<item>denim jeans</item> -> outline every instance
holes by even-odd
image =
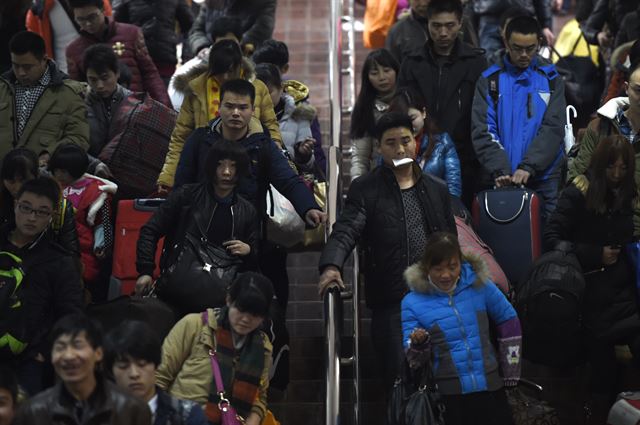
[[[402,366],[405,356],[402,341],[403,338],[401,321],[400,302],[394,305],[376,308],[372,309],[371,332],[373,345],[384,382],[385,390],[388,396],[393,385],[395,378],[400,375]]]
[[[497,51],[504,47],[502,39],[500,34],[499,17],[491,15],[483,15],[479,17],[478,32],[480,47],[485,49],[485,57],[489,58]]]

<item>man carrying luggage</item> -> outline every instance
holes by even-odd
[[[564,85],[554,65],[548,64],[537,54],[542,38],[539,24],[533,17],[521,16],[511,20],[506,28],[507,52],[499,62],[485,70],[477,82],[472,114],[472,136],[474,148],[480,162],[491,177],[491,181],[498,187],[510,185],[525,185],[538,193],[544,202],[542,217],[544,221],[555,208],[561,177],[561,170],[564,159],[563,142],[563,131],[565,110]]]
[[[342,266],[358,242],[365,251],[365,298],[367,306],[372,310],[371,334],[382,371],[386,390],[390,390],[395,378],[399,374],[404,356],[400,311],[400,302],[408,289],[403,277],[403,271],[421,257],[429,235],[437,231],[447,231],[456,234],[456,229],[447,188],[443,182],[423,172],[414,160],[416,150],[411,119],[406,115],[398,113],[386,113],[377,123],[375,133],[383,164],[351,182],[345,205],[324,248],[319,264],[320,277],[319,290],[322,296],[331,285],[336,284],[342,288]]]

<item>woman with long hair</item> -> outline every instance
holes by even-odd
[[[446,182],[450,194],[459,198],[462,192],[461,167],[454,143],[448,133],[440,131],[429,114],[424,99],[417,93],[413,93],[407,90],[400,90],[394,97],[388,109],[408,114],[412,120],[414,135],[416,140],[417,152],[416,159],[423,171],[440,178]]]
[[[377,162],[373,157],[374,138],[371,133],[377,121],[388,109],[396,87],[397,77],[399,70],[399,64],[389,51],[385,49],[378,49],[371,52],[366,58],[362,69],[360,90],[352,112],[350,134],[352,150],[351,163],[351,176],[352,180],[370,170]]]
[[[615,393],[616,363],[614,345],[628,344],[636,363],[640,360],[640,319],[633,270],[625,251],[625,246],[632,241],[634,226],[633,207],[638,201],[638,190],[634,179],[635,169],[635,156],[633,147],[625,137],[617,135],[602,139],[593,154],[590,165],[584,174],[578,175],[560,196],[557,206],[546,227],[544,236],[547,247],[551,249],[561,242],[571,242],[585,277],[586,285],[583,308],[583,322],[589,359],[592,368],[591,389],[595,416],[606,413]]]

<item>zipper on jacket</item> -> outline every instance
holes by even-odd
[[[471,349],[469,345],[467,336],[461,316],[453,300],[453,294],[449,294],[449,305],[453,310],[457,318],[463,339],[464,344],[468,354],[467,360],[467,364],[469,371],[471,377],[473,390],[476,390],[478,387],[475,376],[473,368],[473,361]]]
[[[234,209],[234,205],[231,205],[230,209],[231,211],[232,220],[231,233],[231,239],[236,239],[235,232],[235,218]]]
[[[460,112],[461,110],[461,89],[459,86],[458,91],[458,106]]]
[[[438,76],[438,80],[437,84],[438,90],[438,94],[436,97],[437,101],[436,102],[436,112],[439,112],[439,108],[440,102],[439,103],[440,97],[440,95],[439,90],[441,86],[442,66],[440,65],[438,65],[438,71],[439,69]]]
[[[397,188],[400,192],[400,199],[402,207],[402,211],[403,215],[402,220],[404,224],[405,241],[406,245],[405,251],[406,263],[407,267],[412,265],[410,264],[409,251],[409,242],[406,217],[406,212],[402,195],[402,190],[397,182],[394,176],[394,183]]]

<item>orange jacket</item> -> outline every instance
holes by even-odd
[[[26,26],[28,30],[37,33],[45,40],[46,51],[47,57],[54,59],[53,45],[51,23],[49,18],[49,14],[54,5],[54,0],[37,0],[29,10],[26,17]],[[111,16],[112,12],[112,8],[109,0],[103,0],[104,12],[106,16]]]

